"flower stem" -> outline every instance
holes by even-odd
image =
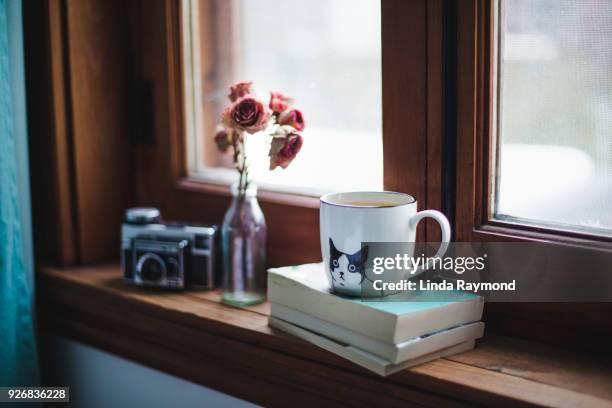
[[[244,194],[246,194],[246,191],[249,185],[248,172],[248,167],[246,163],[247,158],[246,155],[247,154],[244,154],[243,159],[243,170],[244,176],[243,185],[244,183],[243,190]]]
[[[239,173],[239,177],[238,190],[239,196],[245,196],[247,187],[249,183],[248,176],[248,168],[246,160],[246,151],[243,133],[240,133],[238,137],[233,137],[234,158],[234,164],[236,168]]]

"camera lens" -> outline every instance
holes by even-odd
[[[137,266],[137,271],[140,276],[143,280],[150,281],[158,281],[162,278],[164,274],[166,269],[165,264],[161,258],[157,255],[153,253],[148,253],[139,258]]]

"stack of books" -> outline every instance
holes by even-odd
[[[332,291],[322,263],[270,269],[268,276],[268,296],[271,306],[270,326],[301,338],[379,374],[385,376],[409,367],[468,350],[473,348],[477,339],[483,336],[484,324],[481,320],[484,302],[479,296],[466,292],[454,292],[451,301],[446,294],[442,301],[431,300],[438,294],[425,291],[414,293],[401,293],[382,300],[352,298],[336,295]]]

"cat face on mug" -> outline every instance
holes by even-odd
[[[329,239],[330,251],[330,262],[329,269],[331,273],[333,288],[341,287],[354,288],[360,286],[364,276],[365,270],[365,264],[367,259],[368,247],[366,246],[353,254],[346,254],[336,248],[331,238]]]

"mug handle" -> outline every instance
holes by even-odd
[[[434,219],[439,224],[441,231],[441,240],[439,249],[433,258],[441,258],[446,252],[450,243],[451,230],[449,222],[446,216],[438,210],[425,210],[416,213],[410,218],[409,223],[410,228],[416,231],[418,223],[423,219],[428,217]],[[430,263],[429,261],[425,266],[417,269],[411,276],[415,276],[427,270],[431,267]]]

